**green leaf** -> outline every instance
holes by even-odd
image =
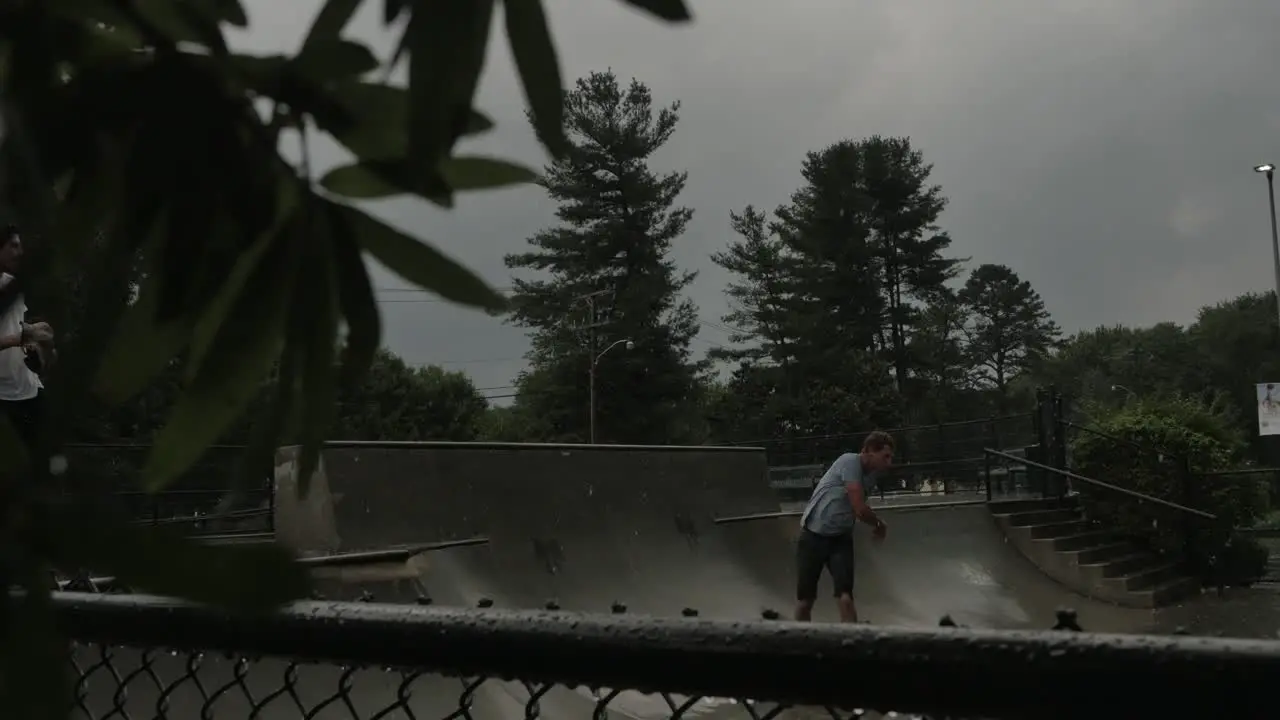
[[[410,165],[415,171],[430,172],[448,155],[468,124],[472,105],[485,59],[493,9],[493,0],[434,0],[414,3],[402,47],[409,51],[409,87],[410,103],[408,111],[409,155]]]
[[[438,173],[427,174],[419,173],[415,175],[410,169],[406,160],[394,161],[369,160],[334,169],[320,180],[322,186],[337,194],[355,198],[378,198],[407,193],[415,194],[444,208],[453,208],[452,189]]]
[[[319,463],[321,446],[331,426],[338,402],[336,376],[337,347],[335,338],[339,322],[338,275],[333,249],[333,234],[342,230],[329,221],[330,207],[315,199],[309,208],[314,214],[308,218],[300,254],[300,273],[307,281],[298,284],[293,305],[295,310],[289,326],[289,347],[296,353],[301,353],[301,415],[300,440],[302,448],[299,465],[299,493],[305,496],[313,474]]]
[[[248,27],[248,18],[240,0],[192,0],[191,4],[197,6],[209,17],[219,22],[223,22],[239,28]]]
[[[398,20],[402,13],[407,10],[410,4],[411,0],[384,0],[384,24],[389,25]]]
[[[503,160],[478,156],[464,156],[445,159],[440,165],[440,176],[429,181],[413,175],[403,162],[363,161],[333,169],[321,178],[320,184],[330,192],[350,198],[371,199],[414,193],[445,207],[452,207],[452,192],[495,188],[532,182],[539,177],[532,170]]]
[[[171,0],[133,0],[131,5],[147,23],[175,43],[187,42],[199,44],[209,48],[225,50],[225,40],[218,22],[225,20],[224,14],[238,12],[241,19],[248,20],[237,2],[223,2],[219,0],[203,0],[197,3],[176,3]],[[150,40],[148,34],[137,28],[141,37]]]
[[[279,247],[277,242],[281,229],[293,219],[294,214],[298,209],[298,196],[295,183],[289,179],[282,178],[277,184],[277,219],[235,262],[218,291],[206,307],[192,329],[188,367],[188,379],[198,373],[211,346],[217,336],[227,324],[229,316],[243,298],[245,287],[255,276],[260,277],[265,271],[261,266],[269,252]]]
[[[147,383],[164,369],[172,358],[181,351],[190,336],[190,325],[183,321],[157,323],[155,317],[159,294],[158,282],[145,279],[136,301],[125,313],[113,334],[113,339],[100,361],[92,387],[94,395],[110,406],[118,405],[143,390]]]
[[[200,356],[197,367],[163,429],[158,432],[142,472],[142,486],[151,492],[160,489],[191,467],[241,413],[258,392],[260,382],[268,373],[273,362],[279,355],[295,279],[295,263],[288,243],[276,242],[257,265],[236,298],[234,304]]]
[[[504,160],[479,156],[448,157],[441,164],[441,172],[445,180],[454,191],[461,191],[487,189],[534,182],[538,179],[538,175],[530,169]]]
[[[353,386],[372,364],[381,341],[381,325],[378,305],[358,239],[350,234],[348,226],[339,219],[332,220],[334,252],[337,265],[339,300],[341,311],[346,323],[346,344],[343,352],[341,382]],[[332,212],[334,205],[329,205],[326,212]]]
[[[67,655],[69,647],[58,631],[46,577],[33,568],[23,578],[24,592],[16,596],[7,592],[0,600],[4,605],[5,624],[0,631],[0,707],[5,708],[5,717],[41,719],[67,718],[72,706],[72,682]]]
[[[327,0],[314,20],[304,41],[303,50],[317,42],[335,40],[339,38],[342,32],[350,22],[363,0]]]
[[[219,503],[226,502],[229,510],[248,488],[259,486],[262,480],[262,467],[273,467],[275,454],[282,438],[290,434],[290,420],[294,417],[296,390],[295,353],[286,352],[282,358],[275,379],[274,393],[265,413],[253,418],[248,445],[238,458],[230,490]]]
[[[410,183],[396,182],[388,178],[400,175],[400,170],[391,164],[374,162],[360,162],[335,168],[324,175],[320,180],[320,185],[329,191],[342,196],[359,199],[374,199],[405,194],[411,192],[404,186]]]
[[[683,0],[623,0],[624,2],[654,15],[661,19],[672,22],[684,22],[692,20],[692,16]]]
[[[102,510],[83,503],[55,508],[43,540],[50,551],[51,559],[60,566],[90,568],[93,572],[113,575],[125,584],[140,591],[206,603],[237,612],[258,613],[270,611],[285,603],[308,595],[308,575],[284,547],[276,545],[208,545],[190,539],[177,530],[160,526],[141,526],[124,519],[103,514]]]
[[[379,67],[379,61],[365,45],[348,40],[338,39],[317,39],[308,43],[294,61],[302,72],[315,80],[324,82],[361,76]]]
[[[338,203],[332,203],[334,216],[343,222],[351,236],[358,239],[360,245],[386,267],[414,285],[435,292],[444,298],[460,304],[494,310],[506,309],[506,300],[475,274],[433,248],[381,222],[358,210]]]
[[[275,238],[265,234],[239,258],[228,275],[225,283],[193,327],[191,336],[190,351],[187,363],[189,379],[199,373],[209,349],[226,323],[229,315],[242,298],[244,287],[251,277],[260,271],[259,266],[268,250],[272,248]]]
[[[338,83],[328,94],[344,111],[337,114],[315,114],[316,126],[329,133],[358,158],[383,160],[404,158],[408,153],[408,118],[409,94],[407,89],[381,83],[353,82]],[[486,132],[493,128],[492,120],[473,110],[469,110],[463,135],[474,135]]]
[[[554,43],[541,0],[504,0],[506,29],[513,55],[532,114],[537,135],[554,157],[561,158],[570,146],[564,132],[563,101],[563,85]]]

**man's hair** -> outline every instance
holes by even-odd
[[[13,224],[7,224],[3,226],[3,234],[0,238],[0,246],[6,244],[20,235],[20,231],[17,225]]]
[[[861,449],[865,452],[879,452],[886,448],[893,450],[895,446],[894,440],[889,433],[881,431],[873,431],[866,436]]]

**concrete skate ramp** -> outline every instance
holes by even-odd
[[[761,610],[752,578],[728,563],[713,519],[719,515],[777,511],[777,498],[767,484],[764,451],[750,448],[690,448],[614,446],[412,443],[339,443],[325,448],[322,468],[305,500],[296,496],[296,451],[284,449],[277,456],[277,532],[282,541],[305,554],[359,551],[483,536],[488,545],[425,554],[416,567],[325,579],[325,596],[353,600],[367,589],[378,600],[423,592],[439,603],[470,606],[487,597],[498,607],[535,608],[554,602],[565,610],[608,611],[616,601],[632,612],[675,615],[691,607],[704,616],[743,617],[743,606]],[[405,590],[405,581],[416,576],[417,588]]]
[[[889,527],[887,540],[880,544],[873,543],[868,528],[859,526],[855,541],[856,573],[855,597],[861,619],[878,625],[935,626],[945,614],[963,626],[1007,629],[1046,629],[1054,623],[1056,610],[1063,607],[1075,609],[1087,630],[1102,632],[1141,632],[1153,629],[1156,615],[1148,610],[1127,609],[1093,601],[1076,594],[1046,576],[1007,543],[984,504],[933,504],[916,507],[876,508]],[[799,529],[796,514],[777,514],[768,518],[720,523],[725,545],[731,549],[731,559],[778,596],[794,596],[794,542]],[[814,619],[834,619],[830,580],[824,573]]]

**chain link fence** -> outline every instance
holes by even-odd
[[[74,640],[69,657],[75,674],[74,718],[101,720],[216,718],[220,720],[301,718],[363,720],[390,718],[531,720],[539,718],[706,718],[755,720],[829,718],[1088,718],[1133,717],[1152,712],[1153,698],[1189,717],[1217,715],[1228,701],[1235,716],[1254,717],[1272,702],[1269,681],[1280,669],[1280,643],[1210,639],[1097,636],[1082,632],[1072,611],[1060,611],[1053,631],[1036,633],[969,630],[945,618],[933,629],[641,617],[618,608],[611,614],[497,610],[485,599],[476,610],[362,603],[305,602],[268,617],[236,618],[192,605],[145,596],[61,594],[55,600],[61,624]]]

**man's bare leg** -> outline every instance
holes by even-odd
[[[813,601],[805,601],[797,601],[794,617],[796,621],[807,622],[811,620]]]
[[[854,600],[851,594],[842,594],[837,598],[840,620],[843,623],[856,623],[858,619]]]

